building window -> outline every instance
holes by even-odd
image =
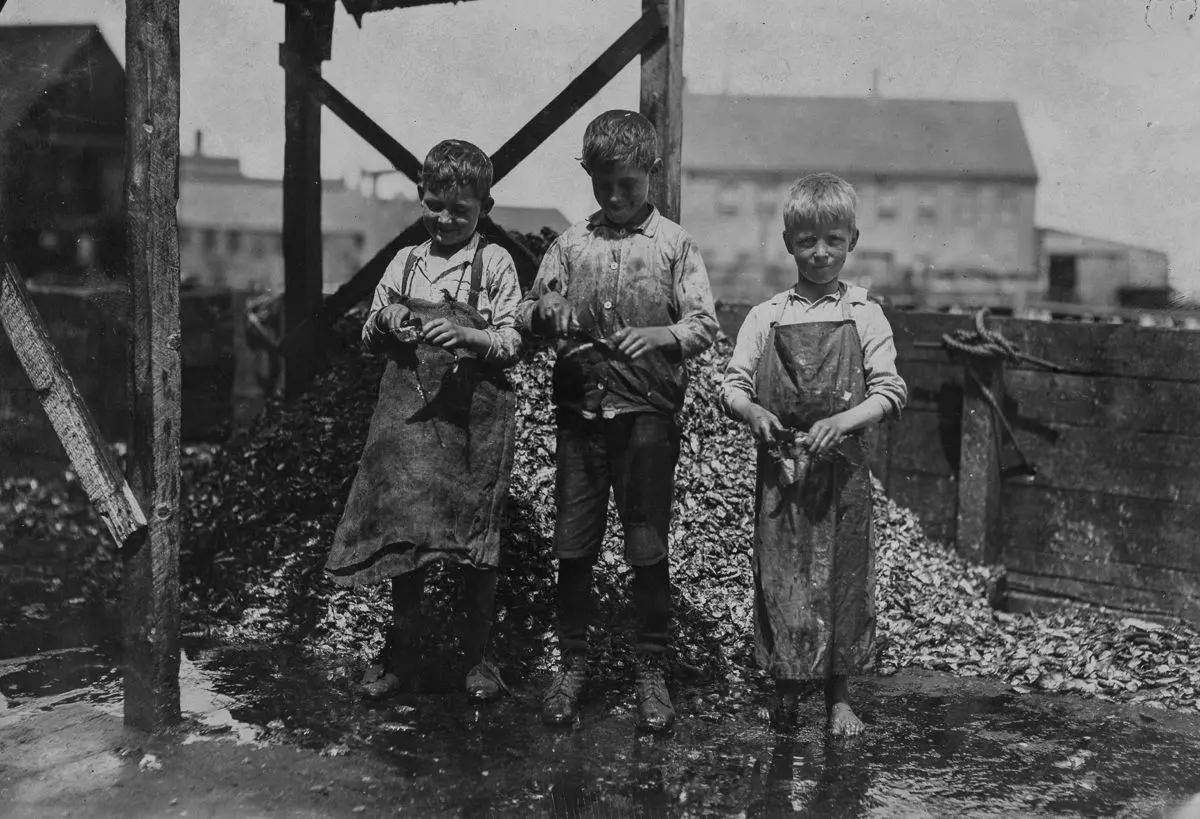
[[[1005,184],[998,189],[998,214],[999,222],[1003,225],[1010,226],[1017,223],[1019,212],[1019,201],[1018,192],[1015,186],[1010,184]]]
[[[878,188],[877,197],[877,217],[883,221],[890,221],[896,219],[899,213],[899,198],[898,191],[895,185],[888,183],[881,183]]]
[[[202,230],[202,241],[203,249],[208,252],[212,252],[217,249],[218,235],[217,230],[210,228]]]
[[[735,216],[739,211],[739,193],[737,183],[727,182],[721,185],[718,191],[716,205],[718,215],[727,216]]]
[[[930,224],[935,224],[938,218],[937,199],[937,187],[930,185],[923,185],[918,190],[918,220],[923,223]]]
[[[1047,299],[1054,302],[1074,302],[1077,298],[1077,257],[1073,255],[1050,255],[1049,260]]]
[[[972,226],[977,224],[980,220],[980,197],[981,191],[978,185],[966,183],[959,188],[958,195],[958,202],[956,210],[957,222],[964,225]]]
[[[250,252],[256,258],[262,258],[265,253],[269,235],[261,233],[253,233],[250,239]]]
[[[240,252],[242,235],[240,231],[234,230],[230,230],[227,235],[227,249],[232,255]]]

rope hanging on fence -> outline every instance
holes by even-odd
[[[1024,361],[1059,373],[1065,369],[1052,362],[1022,352],[1002,334],[989,329],[985,323],[989,310],[983,307],[974,316],[975,330],[957,330],[942,335],[942,345],[951,352],[964,356],[964,369],[978,388],[1020,459],[1019,472],[1031,477],[1036,474],[1036,470],[1021,448],[1011,426],[995,396],[977,373],[971,363],[973,359],[997,360],[1001,363],[1015,364]]]

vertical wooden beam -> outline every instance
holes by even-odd
[[[179,0],[126,0],[126,245],[131,288],[132,386],[133,420],[129,477],[148,519],[143,537],[131,539],[123,553],[124,710],[126,723],[141,730],[158,730],[179,719],[179,599],[180,363],[179,260],[176,217],[179,137]]]
[[[678,223],[680,216],[680,194],[683,84],[682,57],[684,26],[684,0],[642,0],[643,13],[659,9],[666,22],[665,37],[659,38],[642,53],[640,97],[640,110],[655,126],[658,132],[660,154],[663,160],[661,172],[654,177],[651,184],[650,199],[664,215]]]
[[[334,0],[289,0],[285,7],[285,41],[281,47],[280,63],[295,65],[297,70],[285,72],[285,132],[282,225],[285,291],[284,298],[284,334],[299,331],[284,360],[285,395],[294,397],[304,392],[316,372],[318,350],[317,323],[310,321],[321,308],[323,275],[320,156],[321,152],[321,103],[308,89],[304,71],[310,80],[320,78],[321,64],[329,55]]]
[[[989,404],[983,396],[977,381],[968,373],[965,378],[961,428],[961,449],[958,482],[958,500],[956,546],[960,554],[973,562],[990,563],[998,559],[996,529],[998,524],[1001,480],[1000,465],[1000,429]],[[1001,364],[988,360],[974,360],[967,364],[998,401],[1002,403],[1003,369]]]

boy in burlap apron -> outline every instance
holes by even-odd
[[[399,277],[394,274],[400,255],[385,274],[364,331],[364,342],[389,357],[361,459],[326,566],[336,584],[359,586],[392,579],[393,619],[381,668],[369,672],[363,688],[369,698],[392,694],[411,682],[420,635],[420,607],[426,566],[440,560],[463,565],[465,570],[464,594],[468,622],[463,646],[471,667],[467,680],[467,691],[477,699],[491,699],[505,687],[494,664],[485,656],[493,619],[500,532],[514,451],[516,400],[503,368],[515,359],[518,336],[512,329],[506,351],[494,353],[495,336],[489,334],[484,354],[439,346],[436,326],[486,331],[490,321],[479,311],[481,296],[487,299],[493,317],[503,294],[488,291],[484,267],[496,272],[493,278],[507,294],[510,314],[520,296],[512,260],[500,247],[488,246],[471,221],[467,241],[449,257],[442,276],[428,276],[438,227],[428,223],[433,240],[408,251]],[[377,317],[392,305],[403,307],[404,325],[379,329]],[[423,190],[423,203],[432,195]]]
[[[854,188],[833,174],[815,174],[796,181],[785,204],[783,238],[798,267],[797,286],[752,309],[743,323],[724,378],[722,401],[727,414],[748,424],[758,440],[753,566],[755,582],[755,644],[757,661],[777,681],[771,721],[782,728],[795,722],[798,695],[805,681],[823,681],[831,731],[840,735],[858,734],[864,727],[849,705],[847,676],[863,669],[872,654],[875,623],[875,585],[871,487],[862,430],[901,410],[907,390],[896,371],[891,329],[880,308],[866,299],[866,291],[838,280],[845,260],[857,242]]]

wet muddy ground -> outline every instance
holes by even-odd
[[[430,668],[428,691],[370,706],[352,695],[359,670],[282,645],[222,645],[195,638],[186,640],[181,677],[186,723],[167,737],[149,738],[122,729],[113,610],[39,576],[23,576],[7,561],[0,615],[0,805],[13,816],[541,816],[574,817],[677,816],[1170,816],[1181,801],[1200,791],[1200,719],[1159,709],[1123,707],[1070,696],[1020,695],[998,682],[913,671],[856,681],[855,688],[869,732],[858,740],[834,741],[825,736],[819,702],[808,702],[800,729],[782,734],[769,730],[757,716],[757,694],[728,714],[705,690],[677,689],[680,724],[670,737],[646,737],[635,732],[629,680],[603,676],[576,728],[555,732],[536,721],[539,679],[511,680],[515,696],[480,711],[452,688],[458,670]]]

